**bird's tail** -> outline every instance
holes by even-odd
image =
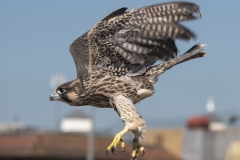
[[[158,78],[159,75],[163,73],[167,70],[176,65],[183,62],[193,59],[205,56],[208,53],[202,51],[206,49],[206,44],[197,44],[193,46],[193,47],[183,54],[177,57],[165,62],[155,66],[148,68],[148,70],[146,72],[145,76],[150,82],[155,83],[157,82]]]

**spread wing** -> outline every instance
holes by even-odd
[[[175,38],[186,40],[188,40],[195,37],[193,33],[179,23],[179,21],[196,19],[196,18],[201,17],[198,6],[192,3],[182,2],[175,2],[171,3],[167,3],[154,5],[128,11],[124,8],[120,8],[107,16],[93,27],[88,33],[89,53],[89,73],[93,74],[95,73],[119,75],[127,74],[133,76],[142,74],[146,71],[146,67],[150,66],[155,63],[158,59],[167,60],[175,57],[177,52],[177,48],[174,41]]]
[[[87,33],[89,32],[87,32],[81,36],[74,41],[73,42],[70,46],[69,49],[72,56],[74,60],[76,66],[77,76],[77,77],[81,79],[82,81],[88,77],[88,73],[89,57],[89,51],[88,44]]]

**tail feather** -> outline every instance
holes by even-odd
[[[201,52],[206,49],[206,44],[197,44],[195,45],[185,53],[177,57],[165,62],[155,66],[148,68],[148,70],[146,72],[145,77],[148,78],[149,81],[153,83],[156,83],[158,79],[157,77],[161,74],[163,73],[167,70],[174,66],[183,62],[185,62],[189,60],[205,56],[208,53],[204,52]]]
[[[205,50],[206,46],[206,44],[197,44],[195,45],[186,52],[180,56],[177,57],[168,61],[163,63],[166,70],[167,69],[168,69],[175,65],[186,61],[194,58],[198,58],[201,55],[206,55],[201,51]],[[199,54],[200,53],[202,54]]]

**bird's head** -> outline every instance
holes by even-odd
[[[50,95],[50,101],[60,101],[68,104],[72,106],[77,106],[77,105],[79,101],[79,95],[81,94],[81,90],[82,90],[81,84],[79,79],[77,79],[63,84],[56,88],[54,92]]]

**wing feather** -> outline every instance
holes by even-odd
[[[74,60],[76,68],[77,73],[77,77],[82,79],[80,80],[82,80],[86,79],[88,76],[89,57],[89,51],[88,44],[87,33],[89,32],[87,32],[81,36],[74,41],[72,43],[69,48],[71,54]]]
[[[179,23],[180,21],[196,19],[201,16],[198,6],[192,3],[182,2],[174,2],[172,3],[167,3],[154,5],[128,11],[126,11],[126,8],[121,8],[113,12],[106,17],[92,28],[88,34],[89,46],[89,72],[100,71],[117,63],[122,67],[127,66],[130,72],[136,75],[143,74],[141,67],[146,67],[150,66],[158,60],[156,59],[168,60],[177,56],[177,48],[174,40],[177,39],[189,40],[195,37],[194,33]],[[131,67],[134,68],[134,72],[142,71],[138,74],[132,72]]]

